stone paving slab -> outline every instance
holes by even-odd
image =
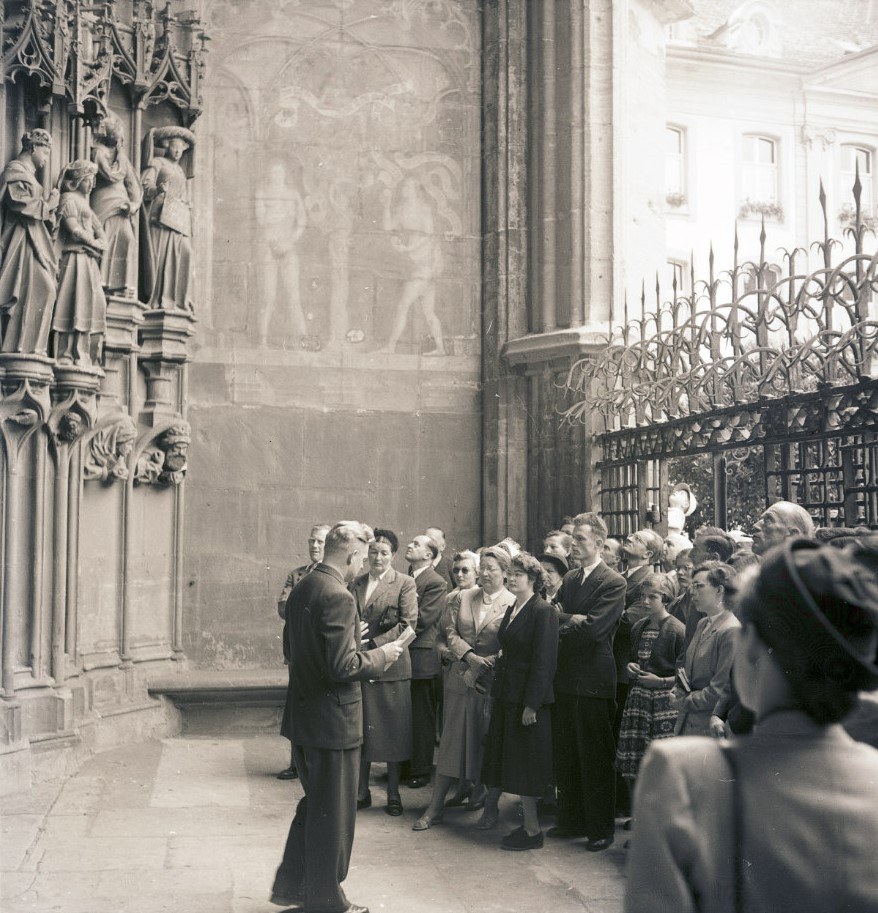
[[[98,754],[65,783],[39,787],[31,796],[10,797],[3,810],[1,913],[283,913],[267,899],[302,785],[277,780],[274,775],[288,763],[288,743],[278,737],[161,740]],[[581,841],[547,841],[544,851],[510,854],[499,849],[500,837],[520,823],[514,802],[504,796],[499,827],[487,833],[473,829],[480,814],[448,810],[443,824],[420,834],[410,828],[429,800],[429,789],[403,791],[404,817],[392,819],[383,812],[386,795],[381,765],[373,766],[373,808],[360,813],[346,892],[353,901],[368,904],[374,913],[620,913],[624,904],[623,851],[618,846],[602,854],[588,854]]]

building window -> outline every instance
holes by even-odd
[[[744,217],[755,217],[762,216],[779,220],[783,218],[783,212],[779,201],[778,158],[778,144],[775,139],[760,135],[745,135],[743,139],[742,154],[742,185],[743,199],[740,215]]]
[[[861,204],[863,211],[867,212],[871,211],[873,200],[873,150],[861,146],[851,145],[844,145],[840,148],[842,153],[841,184],[841,194],[843,203],[849,203],[853,208],[853,187],[858,173],[862,189],[861,194]]]
[[[686,135],[684,129],[674,126],[667,126],[665,133],[666,142],[665,167],[666,200],[669,206],[676,208],[683,206],[687,202],[686,191]]]
[[[689,293],[689,282],[690,270],[689,265],[685,260],[671,259],[667,260],[668,279],[671,289],[676,282],[676,292],[678,297]]]

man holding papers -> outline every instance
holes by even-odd
[[[373,532],[369,527],[352,520],[336,524],[327,535],[323,561],[292,590],[287,607],[292,676],[291,695],[294,703],[292,742],[297,766],[305,795],[299,802],[273,886],[271,900],[278,905],[314,913],[368,913],[367,908],[349,903],[341,886],[347,874],[354,834],[360,754],[363,736],[361,681],[377,678],[401,656],[405,647],[396,639],[368,651],[360,651],[360,629],[354,598],[345,586],[360,570]]]

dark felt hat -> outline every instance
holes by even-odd
[[[545,562],[553,565],[561,576],[565,575],[569,569],[568,561],[564,558],[555,554],[549,554],[545,553],[540,555],[538,559],[541,563]]]
[[[781,665],[788,669],[806,669],[841,682],[849,690],[863,690],[878,687],[878,578],[874,564],[852,549],[837,549],[812,540],[793,539],[765,555],[758,582],[759,598],[745,601],[745,620],[753,622],[761,637],[774,652]]]

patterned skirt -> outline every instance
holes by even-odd
[[[665,688],[653,689],[634,683],[630,689],[622,716],[616,754],[616,767],[620,774],[627,778],[636,778],[640,764],[652,740],[673,737],[678,712],[671,705],[672,684]],[[638,651],[641,668],[647,668],[653,643],[659,632],[652,630],[643,631]]]

